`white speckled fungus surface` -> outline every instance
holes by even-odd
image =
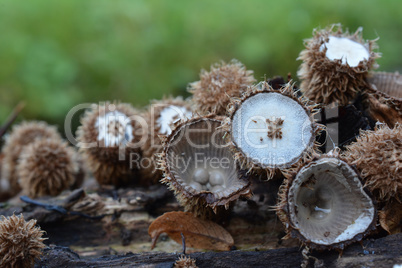
[[[237,147],[244,153],[246,157],[259,164],[264,167],[270,167],[289,166],[298,160],[308,147],[312,146],[312,142],[314,133],[311,118],[302,105],[292,98],[276,92],[260,92],[246,99],[235,113],[232,122],[232,138]]]
[[[327,50],[326,53],[326,57],[331,60],[342,60],[342,64],[347,64],[351,67],[357,67],[362,60],[368,60],[370,55],[368,49],[363,46],[363,45],[348,38],[340,37],[330,36],[328,42],[324,43],[320,48],[322,51],[326,46]]]

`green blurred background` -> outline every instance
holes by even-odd
[[[303,40],[312,36],[312,29],[339,22],[353,32],[360,26],[364,27],[363,36],[367,40],[380,37],[378,44],[382,57],[378,62],[382,71],[402,71],[402,60],[400,55],[402,46],[402,0],[336,1],[310,0],[253,1],[205,0],[201,1],[179,0],[170,1],[142,0],[70,0],[46,1],[0,0],[0,125],[19,101],[24,100],[26,105],[19,119],[41,119],[57,125],[61,131],[66,113],[74,106],[80,103],[119,100],[143,107],[152,99],[157,99],[165,95],[186,95],[186,87],[188,83],[199,79],[200,68],[208,69],[212,63],[222,60],[238,59],[254,72],[257,79],[279,75],[286,76],[290,71],[294,78],[300,62],[295,60],[303,47]]]

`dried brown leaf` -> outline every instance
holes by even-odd
[[[379,214],[379,222],[382,228],[388,232],[389,234],[393,234],[400,233],[402,230],[401,221],[402,223],[402,204],[395,200],[391,200],[378,214]]]
[[[151,250],[155,247],[159,235],[163,233],[167,233],[169,237],[178,243],[182,244],[181,232],[184,236],[186,246],[195,248],[204,249],[226,251],[230,249],[234,244],[232,236],[222,227],[214,222],[200,219],[195,217],[190,212],[168,212],[156,219],[149,227],[148,232],[152,239],[152,243]]]

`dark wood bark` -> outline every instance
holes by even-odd
[[[338,252],[314,252],[310,254],[319,260],[310,259],[309,267],[391,267],[395,264],[402,264],[402,234],[397,234],[374,240],[372,239],[363,241],[363,245],[357,244],[351,246],[345,249],[341,258]],[[112,255],[91,259],[81,259],[79,255],[67,248],[54,246],[45,250],[45,254],[41,261],[37,263],[37,267],[138,267],[142,266],[147,267],[171,267],[181,254],[154,252],[156,253],[145,253],[137,254],[129,253],[122,255]],[[303,260],[301,249],[297,247],[285,248],[257,252],[253,251],[206,252],[200,253],[194,253],[187,255],[196,260],[198,267],[295,267],[300,267]]]

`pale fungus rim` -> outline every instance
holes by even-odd
[[[164,176],[161,182],[169,185],[169,189],[173,190],[180,203],[181,203],[188,209],[198,204],[202,204],[213,209],[215,212],[219,206],[223,206],[228,210],[230,202],[237,200],[240,196],[249,197],[251,196],[251,191],[250,186],[251,184],[245,171],[240,170],[234,161],[235,165],[233,167],[238,175],[236,179],[243,184],[243,187],[238,187],[232,191],[229,195],[219,196],[210,190],[204,190],[198,191],[189,185],[184,185],[181,183],[183,180],[174,175],[167,160],[167,155],[171,145],[177,137],[180,137],[183,129],[190,125],[199,123],[203,121],[210,121],[221,124],[224,118],[224,117],[211,114],[204,116],[197,116],[186,120],[182,120],[165,140],[163,152],[159,156],[161,169],[164,171]]]
[[[284,85],[281,89],[277,90],[273,89],[267,82],[263,81],[251,88],[249,90],[241,99],[232,99],[232,101],[228,108],[229,117],[225,121],[223,127],[229,135],[227,135],[230,141],[230,146],[234,152],[236,160],[241,160],[240,164],[242,168],[247,168],[248,171],[255,170],[267,170],[269,177],[273,176],[274,170],[278,169],[285,173],[285,170],[297,165],[297,163],[308,160],[314,156],[318,156],[317,150],[318,146],[316,141],[316,137],[325,127],[317,123],[313,116],[318,112],[317,105],[312,103],[302,96],[298,96],[296,91],[294,91],[294,86],[291,81]],[[233,136],[233,130],[232,132],[234,118],[236,114],[240,109],[242,104],[249,99],[255,97],[259,94],[273,94],[271,93],[278,94],[294,102],[302,108],[306,114],[306,118],[310,121],[311,132],[310,133],[310,138],[299,155],[295,157],[286,163],[282,164],[266,165],[248,156],[240,147]]]
[[[287,234],[286,238],[292,237],[298,239],[305,245],[318,250],[325,250],[336,249],[343,250],[346,246],[358,241],[360,241],[369,234],[376,230],[377,212],[376,203],[371,194],[364,186],[362,182],[359,174],[355,167],[349,165],[344,159],[340,158],[338,154],[334,155],[327,154],[318,158],[299,168],[299,170],[290,178],[285,180],[280,189],[278,204],[275,209],[280,220],[285,226]],[[346,228],[334,241],[326,243],[307,238],[305,233],[300,230],[300,226],[294,222],[296,216],[292,215],[296,210],[291,208],[291,206],[294,202],[290,202],[291,191],[297,176],[304,170],[309,169],[312,165],[328,161],[337,161],[340,167],[342,164],[351,174],[355,174],[353,181],[357,183],[363,196],[372,204],[370,211],[372,217],[367,223],[367,219],[363,219],[359,214],[359,218]],[[356,224],[365,220],[365,228],[356,231]],[[355,231],[353,235],[347,232]]]

